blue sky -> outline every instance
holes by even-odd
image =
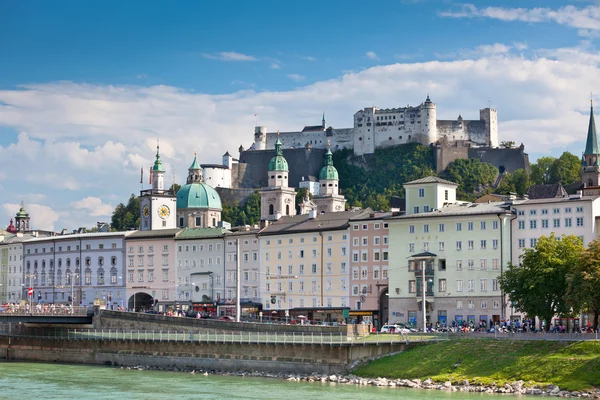
[[[0,226],[4,226],[21,199],[37,212],[38,228],[72,228],[108,218],[115,205],[139,189],[139,168],[150,164],[157,137],[163,144],[165,161],[180,183],[191,160],[191,148],[197,148],[202,162],[218,162],[221,154],[251,144],[255,113],[270,130],[294,130],[320,121],[322,110],[333,127],[351,127],[353,112],[367,106],[392,107],[420,104],[428,92],[438,105],[438,118],[478,118],[478,109],[487,106],[488,98],[498,111],[500,139],[523,142],[532,159],[545,155],[558,156],[566,149],[579,155],[585,139],[590,91],[600,91],[598,44],[600,33],[600,3],[596,1],[481,1],[473,4],[450,1],[402,0],[367,3],[360,1],[312,1],[292,2],[276,1],[169,2],[149,1],[41,1],[0,2]]]

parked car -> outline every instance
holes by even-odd
[[[408,325],[404,323],[395,323],[394,325],[400,328],[408,329],[411,332],[417,332],[417,329],[412,326]]]
[[[402,327],[395,325],[383,325],[380,331],[382,333],[395,333],[406,334],[411,333],[410,329]]]
[[[236,319],[230,316],[223,316],[219,318],[219,321],[232,321],[234,322],[235,320]]]

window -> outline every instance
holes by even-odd
[[[423,188],[419,188],[418,191],[420,199],[421,197],[422,199],[425,195],[425,192]]]
[[[468,260],[468,270],[474,270],[474,260]]]
[[[361,261],[365,262],[368,261],[368,253],[367,251],[363,251],[361,254]]]
[[[567,207],[566,209],[565,207],[565,213],[570,213],[572,212],[572,208],[571,207]]]
[[[498,291],[499,289],[499,283],[498,279],[493,279],[492,282],[492,290],[494,291]]]
[[[530,239],[530,247],[532,247],[532,248],[536,246],[537,244],[537,238],[534,238]]]
[[[458,222],[457,224],[456,222],[456,231],[462,231],[462,223]]]
[[[468,227],[468,231],[473,231],[474,227],[474,223],[473,222],[469,222],[467,223]]]
[[[380,275],[379,272],[379,267],[373,267],[373,279],[378,280]]]
[[[480,287],[482,292],[486,292],[487,290],[487,279],[480,279]]]
[[[409,225],[409,233],[414,234],[415,232],[415,226],[413,225]]]
[[[582,217],[577,217],[576,220],[576,225],[577,227],[581,227],[584,226],[584,218]]]
[[[429,212],[430,210],[430,209],[429,205],[424,205],[423,208],[424,212]]]
[[[499,268],[499,260],[497,259],[492,259],[492,270],[498,270]]]
[[[518,243],[518,247],[521,249],[525,247],[525,239],[519,239]]]
[[[553,214],[557,214],[560,213],[560,209],[558,208],[554,208],[553,210]]]
[[[497,230],[499,226],[499,221],[495,221],[497,220],[493,221],[492,222],[492,228],[493,230]]]
[[[565,227],[572,227],[572,218],[565,218]]]
[[[541,219],[542,227],[543,228],[548,228],[548,219],[543,219],[542,221]]]
[[[480,229],[482,230],[486,230],[486,221],[480,221]]]
[[[528,221],[530,222],[530,229],[536,229],[537,227],[537,220],[532,220]]]
[[[414,206],[413,211],[413,213],[419,213],[419,206]]]
[[[423,245],[423,251],[429,251],[429,242],[424,242]]]
[[[469,250],[473,250],[474,248],[474,242],[473,240],[469,240],[468,243],[468,248]]]
[[[463,292],[463,280],[457,280],[456,283],[456,291],[459,292]]]
[[[353,225],[353,230],[358,230],[359,229],[359,225],[355,224],[357,225]]]
[[[466,289],[470,292],[474,292],[474,281],[475,280],[472,279],[468,280],[468,289]]]
[[[456,241],[456,249],[457,251],[461,251],[462,249],[462,241]]]
[[[312,273],[315,274],[317,273],[317,266],[316,264],[312,264],[311,269],[312,269]]]
[[[560,228],[560,219],[556,218],[554,219],[553,220],[553,228]]]
[[[497,249],[498,247],[499,242],[498,239],[493,239],[492,242],[492,247],[493,249]]]
[[[444,259],[439,259],[438,262],[438,267],[439,271],[446,271],[446,260]]]
[[[486,270],[487,268],[487,259],[481,259],[480,262],[480,269],[482,270]]]
[[[487,247],[487,241],[485,240],[481,240],[480,243],[480,248],[482,249],[486,249]]]
[[[450,191],[446,190],[445,189],[444,194],[445,201],[448,201],[449,199],[449,192]]]
[[[456,260],[456,270],[458,271],[462,271],[462,260]]]
[[[374,245],[380,245],[380,237],[375,237],[373,238],[374,242]]]
[[[578,213],[583,212],[583,207],[576,207],[576,212]]]
[[[438,291],[441,292],[446,292],[446,279],[439,279],[438,282]]]
[[[457,300],[456,303],[456,308],[458,309],[462,309],[463,307],[463,301],[461,300]]]
[[[444,251],[445,249],[445,242],[439,242],[439,251]]]
[[[525,221],[518,221],[518,229],[525,229]]]
[[[429,224],[424,224],[423,228],[423,232],[425,233],[429,233]]]
[[[530,211],[530,215],[535,215],[537,214],[537,210],[533,209],[531,210]]]
[[[438,231],[440,232],[444,232],[445,228],[444,224],[439,224]]]
[[[410,280],[409,283],[409,293],[416,293],[416,281],[414,280]]]
[[[409,252],[411,253],[415,252],[415,243],[409,243]]]
[[[362,244],[363,246],[367,246],[368,244],[368,237],[363,237],[362,240]]]
[[[367,224],[363,224],[362,226],[362,230],[368,230],[368,225]]]

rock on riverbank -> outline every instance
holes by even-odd
[[[317,382],[339,384],[349,384],[363,386],[372,386],[396,388],[407,388],[427,390],[438,390],[458,392],[469,392],[497,394],[531,395],[540,396],[590,398],[600,399],[600,390],[578,391],[570,391],[562,390],[557,386],[551,385],[537,386],[539,385],[528,386],[522,381],[517,381],[509,384],[499,385],[483,385],[473,384],[466,380],[459,382],[435,382],[430,379],[423,380],[417,379],[364,378],[353,375],[326,375],[314,373],[309,375],[295,374],[274,373],[255,371],[236,371],[202,370],[188,369],[174,366],[170,367],[157,367],[146,365],[120,367],[124,369],[184,372],[206,376],[211,375],[270,378],[280,379],[297,382]]]

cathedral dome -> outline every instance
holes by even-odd
[[[319,180],[339,180],[338,170],[333,166],[332,154],[329,148],[325,157],[325,165],[321,169],[319,173]]]
[[[188,183],[179,189],[177,193],[177,209],[198,208],[208,208],[221,210],[222,208],[221,200],[219,195],[210,185],[203,183]]]
[[[269,163],[269,171],[288,171],[289,169],[287,161],[283,156],[282,143],[278,137],[275,144],[276,156],[271,159]]]

